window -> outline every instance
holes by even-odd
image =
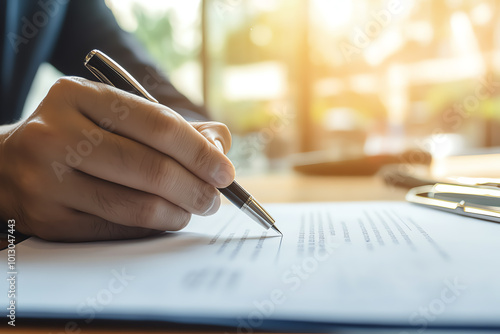
[[[500,145],[500,113],[499,44],[500,4],[493,0],[404,1],[390,0],[198,0],[169,1],[107,0],[124,28],[134,32],[170,75],[175,85],[196,102],[207,104],[216,118],[228,124],[234,136],[234,149],[229,153],[240,173],[283,167],[289,154],[300,151],[334,151],[349,154],[398,152],[407,148],[430,149],[435,155],[444,149],[448,153],[460,149]]]

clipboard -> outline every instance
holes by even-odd
[[[417,187],[410,189],[406,196],[406,200],[413,203],[461,215],[500,223],[500,188],[492,186],[476,186],[436,183],[437,184]]]

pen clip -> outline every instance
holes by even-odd
[[[410,202],[445,211],[466,216],[500,223],[500,207],[488,205],[492,203],[480,204],[476,203],[466,196],[472,196],[483,197],[487,199],[500,199],[500,190],[489,187],[460,186],[445,184],[432,185],[422,186],[411,189],[406,196],[406,200]],[[443,198],[438,198],[438,195],[444,195]]]
[[[113,60],[99,50],[93,50],[88,53],[85,59],[84,65],[102,82],[125,91],[141,96],[152,102],[158,103],[158,101],[145,90],[129,73]]]

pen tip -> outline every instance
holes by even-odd
[[[282,236],[280,237],[283,237],[283,233],[274,225],[272,225],[272,228]]]

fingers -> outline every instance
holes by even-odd
[[[122,186],[89,176],[79,172],[75,172],[68,175],[68,180],[64,186],[69,189],[61,189],[58,194],[65,194],[56,198],[61,204],[69,208],[96,216],[113,223],[121,225],[166,231],[176,231],[186,227],[192,215],[181,208],[158,196]]]
[[[104,219],[88,214],[82,213],[78,213],[78,216],[73,223],[78,224],[79,233],[75,234],[68,231],[65,235],[65,241],[73,242],[109,240],[116,240],[142,238],[157,235],[163,233],[163,231],[138,227],[131,227],[113,223]]]
[[[217,187],[227,187],[234,178],[234,167],[226,156],[206,140],[204,136],[197,131],[179,115],[169,108],[132,95],[104,84],[94,83],[80,78],[64,79],[59,84],[64,86],[67,102],[96,124],[109,128],[116,133],[155,149],[171,157],[184,167],[203,180]]]
[[[90,156],[82,159],[79,164],[72,167],[90,175],[131,188],[159,196],[173,204],[193,214],[204,215],[214,213],[218,208],[217,204],[220,194],[216,188],[202,180],[186,169],[175,160],[153,149],[129,139],[102,130],[89,121],[82,117],[81,125],[87,135],[86,140],[95,142]],[[74,143],[75,148],[79,143]]]
[[[60,222],[56,228],[45,228],[38,236],[46,240],[64,242],[79,242],[94,241],[115,240],[140,238],[157,235],[164,231],[139,227],[130,227],[114,223],[93,215],[68,209],[69,213],[64,222]]]
[[[71,241],[104,240],[140,237],[168,230],[181,230],[189,221],[192,214],[212,214],[220,207],[220,194],[216,188],[229,185],[234,178],[234,167],[224,154],[231,147],[231,137],[227,127],[219,123],[188,123],[170,109],[108,86],[76,78],[60,80],[52,89],[34,114],[13,131],[2,148],[10,160],[8,170],[4,170],[5,175],[9,175],[9,190],[17,209],[9,209],[8,214],[25,223],[18,226],[25,232],[48,240]]]
[[[229,130],[225,124],[217,122],[190,122],[191,125],[201,134],[221,151],[226,155],[231,147],[231,135]]]
[[[116,240],[142,238],[157,235],[163,233],[163,231],[159,230],[137,227],[131,227],[113,223],[99,217],[84,213],[77,213],[73,222],[75,225],[74,229],[64,234],[63,239],[58,241],[75,242],[111,240]],[[76,234],[75,231],[79,231]]]
[[[155,235],[164,232],[159,230],[137,227],[132,227],[116,224],[96,216],[78,211],[52,203],[45,203],[45,208],[37,214],[32,212],[21,219],[17,220],[16,229],[23,234],[35,236],[49,241],[70,242],[78,242],[100,240],[109,240],[139,238]],[[31,224],[25,225],[25,220],[30,220]],[[39,215],[43,211],[47,213]],[[50,211],[50,217],[48,217],[48,211]]]

